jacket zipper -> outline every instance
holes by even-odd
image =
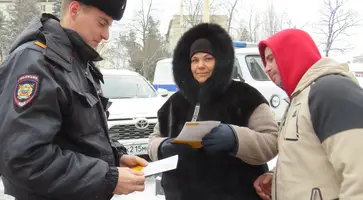
[[[196,122],[198,118],[200,110],[200,104],[201,103],[197,102],[195,107],[191,122]]]
[[[285,111],[283,119],[281,126],[281,132],[284,134],[286,129],[286,124],[289,108],[290,110],[291,104],[292,103],[290,100],[290,104],[289,104],[287,109]],[[274,175],[275,189],[275,200],[278,200],[277,189],[277,176],[279,159],[278,157],[277,163],[275,169]],[[284,135],[283,134],[282,136],[284,139]],[[283,127],[283,131],[282,129]],[[281,133],[280,136],[281,137]]]

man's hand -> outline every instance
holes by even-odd
[[[144,167],[148,165],[148,162],[144,159],[137,156],[129,155],[123,155],[120,159],[120,166],[123,167],[127,167],[131,168],[136,166],[140,166]]]
[[[144,191],[145,187],[145,178],[142,172],[130,169],[131,168],[125,167],[119,167],[118,170],[119,174],[118,178],[118,182],[114,191],[113,194],[123,195],[131,193],[137,191]]]
[[[270,196],[271,194],[272,186],[272,182],[273,174],[271,173],[265,173],[257,178],[254,183],[254,186],[258,195],[264,200],[271,200]]]

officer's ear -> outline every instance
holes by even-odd
[[[69,6],[68,11],[69,15],[71,16],[72,20],[75,20],[79,14],[82,8],[81,2],[80,4],[78,1],[72,1]]]

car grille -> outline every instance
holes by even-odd
[[[137,139],[148,138],[149,136],[153,131],[155,124],[149,124],[147,128],[143,129],[140,129],[136,128],[134,124],[130,125],[121,125],[113,126],[109,131],[110,136],[114,139],[117,140],[133,139]]]

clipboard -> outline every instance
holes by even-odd
[[[201,148],[202,146],[202,140],[205,135],[209,134],[212,129],[220,125],[222,123],[219,121],[197,121],[195,122],[186,122],[182,130],[178,136],[174,140],[170,141],[175,144],[187,144],[191,146],[193,148]]]

